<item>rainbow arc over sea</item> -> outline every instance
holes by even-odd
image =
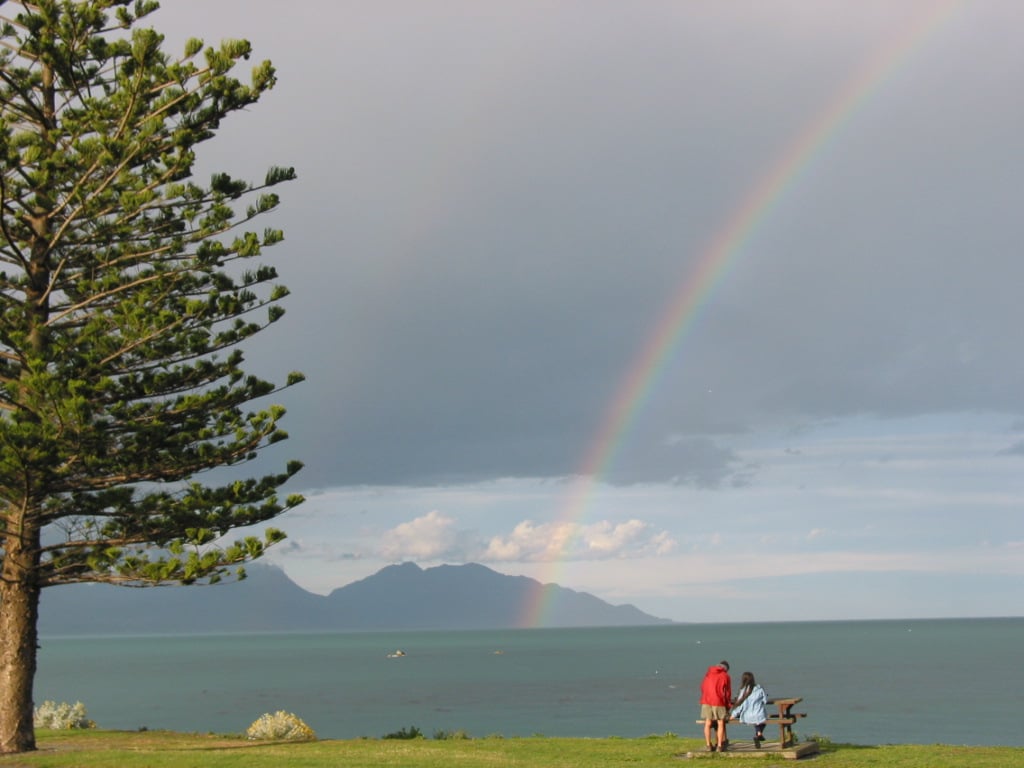
[[[588,446],[557,514],[555,523],[577,525],[584,521],[591,502],[638,412],[643,408],[667,363],[672,359],[682,341],[735,262],[750,244],[758,229],[809,168],[896,71],[947,24],[967,0],[940,0],[925,6],[907,25],[896,29],[862,63],[784,146],[760,177],[755,178],[700,252],[692,269],[685,276],[626,371]],[[522,607],[520,627],[543,626],[551,615],[547,589]],[[572,536],[562,546],[561,556],[549,560],[541,583],[557,582],[572,545]]]

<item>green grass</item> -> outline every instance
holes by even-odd
[[[286,765],[290,768],[379,768],[386,765],[413,768],[486,768],[513,766],[536,768],[610,768],[620,766],[679,766],[682,754],[702,747],[702,740],[665,735],[636,739],[518,738],[333,740],[303,743],[274,743],[250,742],[239,736],[203,735],[155,731],[126,732],[96,731],[39,731],[37,751],[29,754],[0,756],[0,767],[119,768],[275,768]],[[825,743],[818,757],[802,761],[818,768],[864,768],[870,766],[898,768],[1024,768],[1024,748],[1010,747],[915,746],[861,746]],[[741,761],[746,766],[794,764],[775,757],[756,762]],[[711,755],[695,765],[722,765],[727,756]]]

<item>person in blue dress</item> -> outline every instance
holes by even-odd
[[[731,719],[754,726],[754,744],[758,749],[765,739],[763,735],[767,717],[766,707],[767,703],[767,695],[765,691],[756,681],[753,672],[742,672],[739,694],[731,713]]]

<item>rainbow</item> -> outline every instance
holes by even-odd
[[[626,372],[591,441],[569,487],[555,522],[561,525],[581,523],[603,475],[611,465],[627,431],[646,401],[661,373],[735,261],[787,193],[831,143],[854,114],[871,98],[911,55],[926,43],[967,0],[940,0],[916,16],[907,26],[896,31],[852,74],[803,128],[789,141],[764,174],[757,178],[701,251],[693,269],[685,277]],[[543,626],[549,614],[548,590],[541,590],[522,607],[520,627]],[[572,539],[562,545],[560,557],[549,559],[542,583],[556,582]]]

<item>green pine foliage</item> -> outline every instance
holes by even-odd
[[[193,176],[197,150],[231,113],[254,105],[277,79],[269,61],[255,64],[246,78],[235,72],[253,54],[248,41],[229,40],[213,45],[191,39],[180,53],[168,53],[147,18],[159,7],[153,0],[11,0],[0,3],[0,589],[0,752],[31,750],[31,679],[34,672],[39,590],[47,586],[92,581],[141,586],[159,583],[210,583],[259,555],[285,535],[276,529],[230,541],[231,531],[271,520],[303,500],[296,494],[279,500],[277,490],[300,469],[299,461],[286,462],[279,472],[237,481],[240,471],[221,472],[219,484],[204,473],[245,463],[263,448],[288,437],[279,425],[285,410],[267,400],[303,378],[293,371],[280,386],[245,372],[242,345],[282,316],[286,293],[273,266],[261,262],[265,249],[283,241],[281,231],[251,225],[280,204],[275,188],[296,177],[292,168],[273,167],[256,183],[217,173],[204,183]]]
[[[217,549],[209,545],[231,529],[266,521],[301,501],[297,496],[279,502],[274,491],[300,468],[293,461],[281,473],[213,488],[189,480],[203,471],[251,459],[261,447],[283,439],[280,405],[248,411],[247,404],[280,391],[274,384],[244,373],[240,345],[283,315],[279,302],[288,294],[270,265],[241,266],[283,239],[280,230],[249,231],[244,227],[279,204],[272,187],[295,177],[293,169],[271,168],[259,185],[216,174],[204,185],[191,178],[197,145],[211,137],[227,114],[253,104],[276,80],[269,61],[255,66],[247,84],[232,75],[235,65],[252,54],[249,43],[232,39],[213,47],[191,39],[179,57],[163,52],[161,35],[138,22],[157,8],[157,2],[45,2],[3,5],[0,89],[0,157],[2,161],[0,270],[0,502],[8,527],[21,524],[14,517],[57,528],[64,534],[43,544],[37,574],[41,585],[98,580],[128,583],[216,580],[223,566],[253,558],[282,535],[277,531]],[[302,380],[293,372],[285,387]]]

